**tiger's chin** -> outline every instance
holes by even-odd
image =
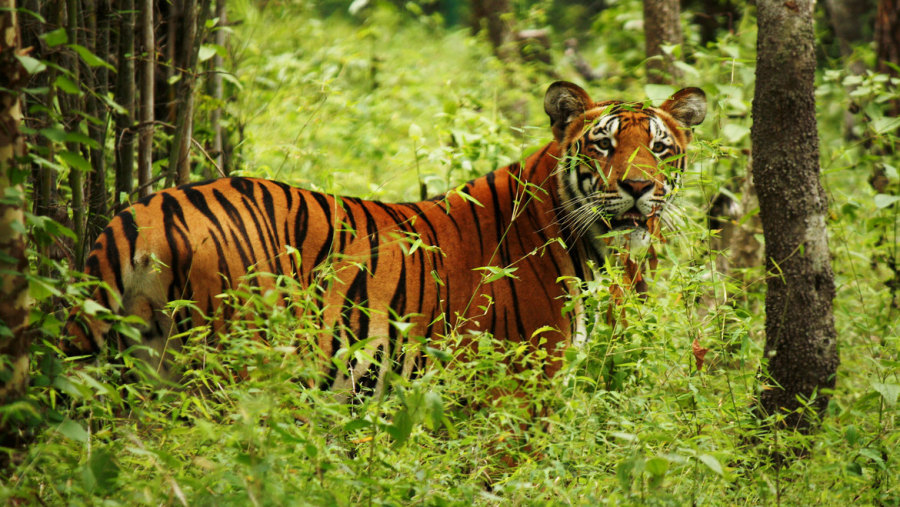
[[[612,236],[613,240],[610,245],[613,250],[623,251],[627,251],[631,257],[641,257],[645,255],[652,243],[653,236],[648,228],[649,217],[633,212],[628,212],[610,221],[610,230],[617,233]]]

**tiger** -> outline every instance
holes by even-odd
[[[264,179],[233,177],[183,185],[154,193],[116,215],[100,235],[87,258],[85,272],[101,282],[90,296],[91,312],[82,303],[71,310],[60,347],[68,355],[92,356],[104,348],[112,327],[104,312],[141,317],[140,337],[119,336],[119,348],[140,344],[157,353],[142,352],[164,374],[171,371],[168,355],[184,346],[181,336],[195,326],[210,324],[214,333],[222,333],[235,312],[219,295],[244,285],[273,289],[277,277],[291,277],[301,288],[314,290],[320,322],[313,348],[322,370],[321,388],[350,393],[382,391],[389,371],[409,378],[428,366],[422,344],[454,343],[458,349],[478,347],[470,336],[488,332],[499,345],[545,352],[544,373],[550,378],[561,369],[564,350],[583,332],[582,313],[565,306],[603,266],[609,249],[608,233],[620,230],[635,249],[650,241],[680,181],[693,128],[706,118],[706,95],[698,88],[683,88],[658,107],[619,100],[593,101],[579,85],[559,80],[548,87],[543,101],[554,139],[522,161],[503,167],[422,202],[389,203],[311,191]],[[354,355],[345,368],[337,368],[331,358],[357,344],[368,353]],[[194,301],[189,310],[173,313],[166,304],[178,300]],[[394,322],[399,320],[409,323],[405,333]]]

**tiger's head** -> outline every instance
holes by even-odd
[[[619,101],[594,102],[583,89],[569,82],[556,82],[550,86],[545,96],[544,108],[550,118],[554,136],[561,149],[561,157],[557,171],[558,185],[563,212],[562,225],[575,238],[584,238],[601,257],[611,239],[607,233],[618,230],[631,231],[618,236],[630,252],[648,247],[651,236],[659,234],[659,224],[684,171],[686,148],[692,137],[691,127],[702,122],[706,114],[706,94],[698,88],[683,88],[659,107]]]

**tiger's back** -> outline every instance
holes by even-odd
[[[142,331],[142,343],[158,351],[178,349],[180,341],[167,339],[173,332],[182,333],[210,318],[215,332],[234,317],[234,309],[217,296],[245,284],[265,290],[274,288],[276,276],[292,277],[303,289],[316,288],[316,303],[323,316],[317,345],[324,359],[364,338],[374,362],[355,362],[349,377],[331,369],[326,376],[332,388],[375,385],[389,367],[406,376],[425,364],[421,354],[401,354],[423,340],[435,342],[453,332],[483,331],[528,340],[540,328],[556,329],[534,337],[559,345],[569,333],[570,318],[561,312],[569,289],[555,280],[576,275],[574,262],[555,239],[555,216],[551,174],[557,157],[552,145],[522,165],[514,165],[468,183],[458,191],[427,202],[391,204],[323,194],[261,179],[231,178],[189,185],[158,192],[119,214],[100,236],[87,261],[87,273],[103,280],[122,298],[120,307],[115,296],[102,289],[95,292],[96,301],[116,313],[140,316],[148,324]],[[108,330],[103,320],[91,320],[85,328],[75,329],[72,345],[80,352],[97,352]],[[197,302],[190,315],[173,318],[166,304],[179,299]],[[484,267],[514,268],[511,276],[490,281]],[[544,187],[522,185],[526,171],[542,173],[526,180],[542,179]],[[403,337],[391,320],[414,324]]]

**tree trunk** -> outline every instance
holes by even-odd
[[[876,60],[876,71],[897,78],[900,74],[897,69],[900,68],[900,0],[879,0],[875,22]],[[885,286],[891,291],[893,307],[900,307],[900,262],[897,258],[897,249],[893,248],[886,251],[882,262],[891,272],[890,278],[885,281]],[[880,163],[874,166],[869,181],[874,190],[878,193],[897,194],[896,185],[891,185],[884,164]],[[881,139],[882,145],[876,147],[877,151],[892,153],[900,148],[900,129],[895,129],[891,136],[885,136]],[[900,99],[893,99],[887,105],[886,115],[895,117],[900,116]],[[879,235],[879,244],[892,245],[889,230],[882,229]],[[893,92],[897,90],[897,86],[893,84]],[[889,83],[886,87],[892,87]]]
[[[766,301],[766,335],[765,356],[773,388],[762,392],[761,407],[768,414],[782,413],[791,427],[806,428],[815,414],[804,414],[798,398],[814,399],[813,408],[821,413],[829,398],[820,389],[834,387],[838,358],[832,304],[835,292],[826,232],[827,199],[819,180],[819,161],[814,89],[815,55],[814,51],[813,4],[811,0],[758,0],[758,55],[752,115],[753,178],[757,189],[764,234],[768,274]]]
[[[127,204],[133,190],[134,158],[134,132],[133,128],[135,85],[134,58],[135,47],[134,38],[135,23],[134,0],[119,0],[120,20],[118,58],[118,77],[116,87],[116,99],[125,111],[116,115],[116,138],[115,153],[116,157],[115,192],[114,200],[116,204],[116,211],[123,209]],[[121,199],[124,193],[126,200]]]
[[[893,76],[899,76],[896,68],[889,65],[900,66],[900,0],[879,0],[875,24],[876,55],[877,59],[876,71]],[[889,114],[893,116],[900,116],[900,100],[893,100]]]
[[[24,8],[44,15],[48,21],[43,21],[34,16],[26,16],[19,21],[22,32],[22,46],[34,48],[29,56],[43,60],[50,60],[46,45],[41,37],[44,33],[47,26],[54,27],[58,25],[57,12],[54,5],[49,9],[38,0],[27,0],[23,6]],[[43,216],[50,216],[52,207],[59,200],[54,198],[56,171],[47,165],[34,163],[32,171],[33,191],[32,200],[34,213]],[[43,107],[37,108],[27,121],[26,125],[34,131],[38,131],[50,125],[50,118],[47,105],[55,102],[55,87],[51,86],[56,77],[57,68],[50,66],[44,71],[35,76],[29,83],[32,88],[43,88],[48,90],[43,100],[38,99],[38,94],[34,95],[34,102],[39,102]],[[46,159],[53,160],[55,154],[53,142],[45,136],[35,135],[31,141],[33,146],[37,146],[37,152]]]
[[[26,170],[17,166],[16,158],[24,154],[24,139],[18,130],[23,116],[18,92],[28,79],[28,75],[15,56],[20,47],[20,36],[14,0],[0,0],[0,70],[0,193],[5,196],[0,202],[0,316],[0,406],[5,405],[21,396],[28,384],[28,339],[24,331],[28,321],[29,294],[27,281],[22,274],[27,271],[24,228],[25,218],[25,192],[23,182],[27,174]],[[0,445],[8,446],[8,438],[12,435],[5,423],[0,422]]]
[[[644,0],[643,4],[644,20],[644,27],[647,62],[647,82],[653,84],[675,84],[681,79],[681,72],[675,65],[675,58],[663,51],[663,45],[683,45],[682,31],[680,23],[680,5],[679,0]]]
[[[216,53],[212,61],[211,87],[210,94],[215,102],[215,106],[212,111],[210,121],[213,132],[213,138],[210,152],[215,168],[216,176],[225,176],[229,173],[224,163],[224,129],[221,123],[222,117],[224,90],[224,85],[222,75],[224,62],[220,53]],[[225,28],[227,24],[226,0],[216,0],[216,13],[218,29],[215,33],[215,42],[219,47],[225,48],[227,32]]]
[[[480,32],[482,28],[486,29],[488,37],[496,55],[501,58],[505,57],[504,45],[510,40],[511,27],[505,17],[510,11],[510,0],[473,0],[471,5],[472,13],[472,28],[475,33]]]
[[[106,138],[108,113],[105,104],[101,103],[100,96],[105,96],[109,87],[108,69],[104,66],[88,67],[85,76],[85,85],[94,92],[86,95],[88,113],[97,121],[88,121],[88,131],[97,146],[89,149],[92,172],[89,179],[89,210],[86,229],[87,244],[92,244],[94,239],[101,233],[109,219],[106,159]],[[84,1],[87,21],[85,33],[90,42],[88,46],[96,55],[105,60],[109,58],[109,47],[111,16],[109,0]]]
[[[138,173],[139,197],[147,197],[152,191],[152,159],[153,149],[155,93],[154,86],[155,78],[156,52],[153,21],[154,17],[153,0],[140,0],[142,58],[140,76],[140,115],[138,161]]]
[[[194,1],[186,1],[182,42],[183,54],[187,57],[183,60],[180,71],[181,76],[177,86],[178,91],[176,98],[177,107],[175,129],[169,159],[170,166],[174,167],[175,181],[178,185],[190,182],[190,150],[193,134],[193,123],[194,93],[196,81],[196,69],[200,44],[202,37],[198,37],[198,27],[204,24],[210,0],[204,0],[199,7]]]
[[[73,226],[73,230],[76,236],[74,258],[75,269],[83,269],[85,255],[85,221],[84,176],[81,168],[71,166],[69,173]],[[60,8],[65,8],[66,16],[66,25],[66,30],[69,43],[74,44],[79,43],[77,27],[79,0],[67,0],[60,3]],[[77,131],[77,125],[79,121],[77,97],[67,94],[59,98],[65,125],[70,131]],[[76,84],[81,82],[80,63],[72,50],[68,50],[63,53],[63,68],[71,69]],[[67,143],[67,150],[75,155],[79,154],[79,143]]]

